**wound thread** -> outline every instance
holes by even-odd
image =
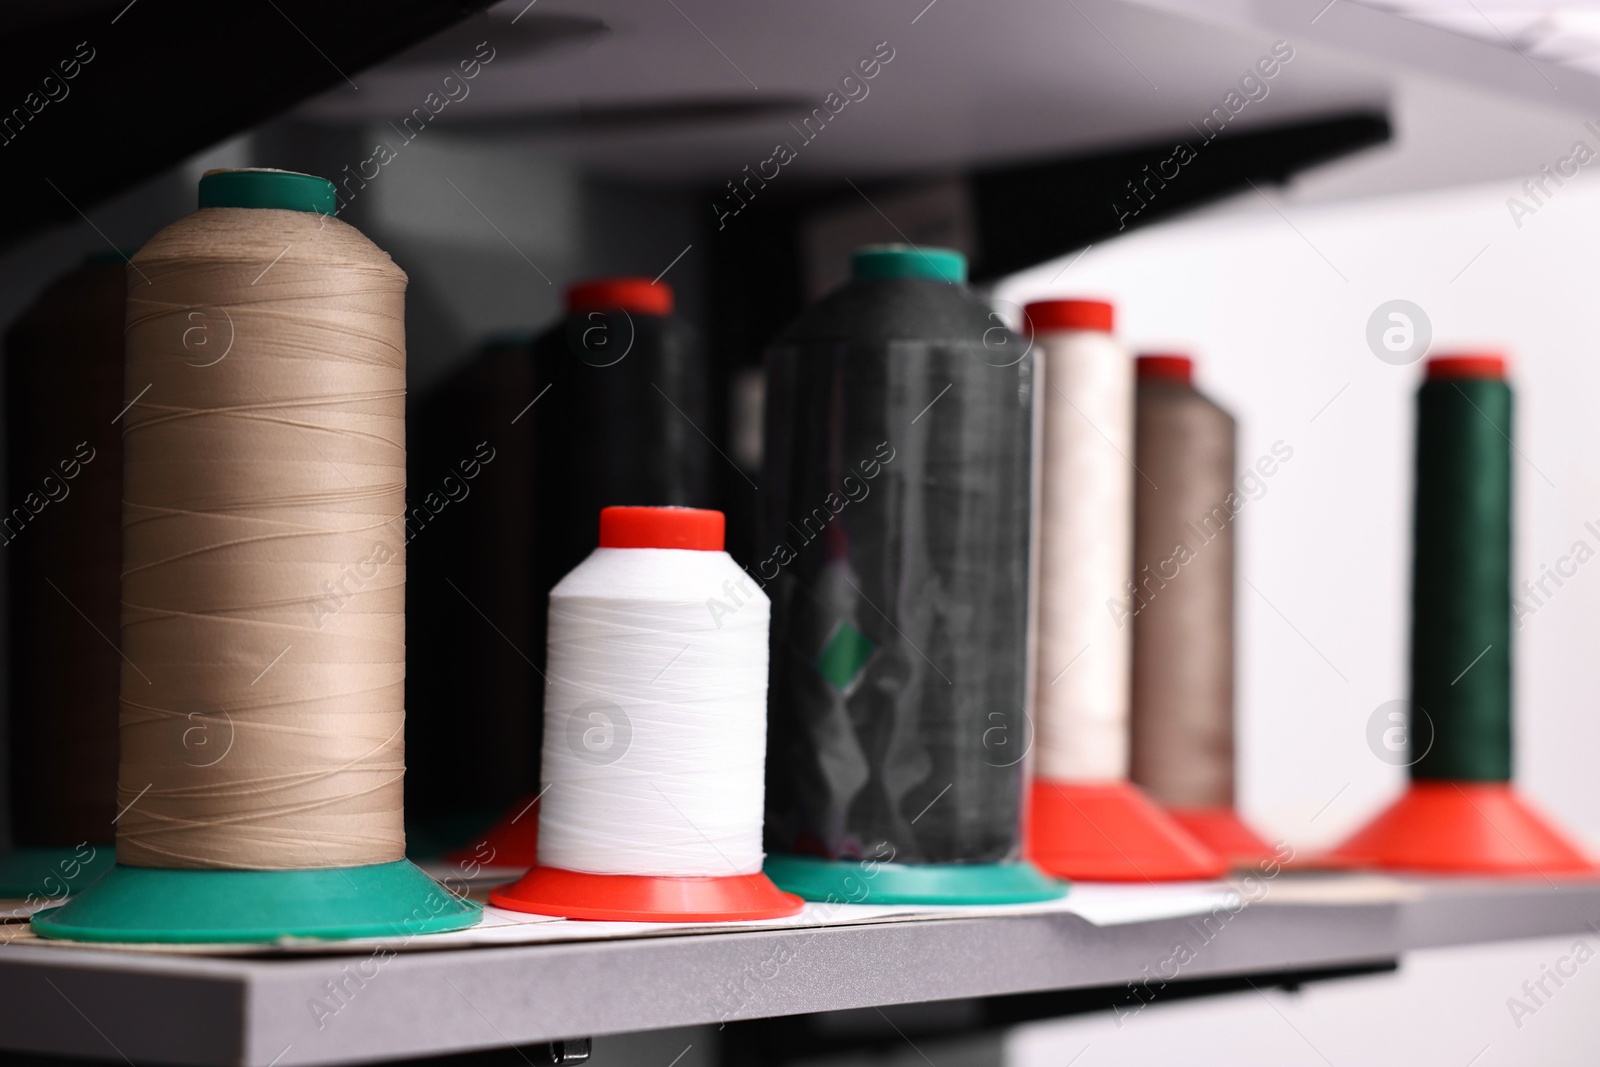
[[[1410,768],[1413,780],[1510,781],[1512,767],[1511,682],[1512,390],[1499,371],[1474,370],[1462,357],[1430,359],[1428,379],[1418,389],[1411,658],[1412,741],[1424,735],[1416,726],[1425,714],[1432,727],[1432,745]]]
[[[538,853],[541,866],[595,874],[714,878],[757,874],[761,869],[766,722],[768,599],[722,549],[723,516],[696,509],[612,507],[602,521],[601,544],[550,593],[541,802]],[[702,517],[714,518],[715,547],[647,547],[637,538],[615,535],[630,514],[643,514],[658,546],[684,542],[660,534],[664,522],[680,528]]]
[[[1132,778],[1161,804],[1175,808],[1232,807],[1234,800],[1234,520],[1240,502],[1232,487],[1236,458],[1236,427],[1233,418],[1178,375],[1142,373],[1136,389],[1136,490],[1133,589]]]
[[[124,865],[187,868],[295,869],[376,864],[402,859],[405,440],[404,272],[355,228],[308,210],[214,207],[193,213],[162,230],[135,257],[128,275],[123,594],[118,860]],[[209,331],[205,348],[196,347],[196,327]]]
[[[1081,301],[1052,301],[1028,306],[1027,315],[1036,324],[1062,317],[1056,308],[1105,307],[1105,328],[1051,329],[1039,326],[1034,345],[1041,421],[1036,669],[1033,690],[1036,712],[1038,777],[1053,781],[1098,782],[1127,779],[1131,633],[1125,611],[1119,611],[1133,550],[1133,365],[1128,352],[1110,335],[1110,306]]]

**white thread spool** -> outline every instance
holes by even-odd
[[[770,601],[722,549],[722,514],[681,508],[608,508],[602,513],[601,546],[557,584],[550,595],[539,849],[539,866],[595,874],[683,878],[724,878],[757,874],[761,868]],[[680,541],[697,547],[643,547],[674,542],[674,530],[689,531]],[[705,515],[715,517],[715,550],[710,547]]]
[[[1034,698],[1038,778],[1054,781],[1097,782],[1124,780],[1128,773],[1131,631],[1127,618],[1120,627],[1110,605],[1122,601],[1132,564],[1134,372],[1130,354],[1111,334],[1112,307],[1096,301],[1060,300],[1028,305],[1040,378],[1041,431],[1036,656]]]

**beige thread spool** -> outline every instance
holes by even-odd
[[[376,864],[402,859],[404,618],[405,364],[403,317],[406,274],[356,229],[308,208],[204,207],[162,230],[135,256],[128,276],[124,536],[119,863],[144,867],[294,869]],[[357,577],[330,588],[349,567]]]
[[[1231,809],[1234,802],[1234,511],[1235,419],[1190,385],[1191,362],[1183,357],[1141,356],[1138,365],[1135,462],[1148,478],[1136,483],[1134,579],[1139,605],[1134,617],[1132,708],[1132,778],[1159,802],[1173,809]]]

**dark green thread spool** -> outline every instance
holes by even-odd
[[[1456,356],[1431,359],[1418,396],[1413,578],[1411,744],[1428,747],[1411,766],[1414,780],[1501,782],[1511,778],[1511,626],[1512,392],[1504,377],[1504,360],[1497,356]]]

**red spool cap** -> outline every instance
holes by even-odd
[[[630,313],[660,316],[670,315],[674,307],[674,295],[669,285],[636,277],[618,277],[593,279],[574,284],[567,291],[566,305],[569,313],[590,310],[604,310],[618,308]]]
[[[1193,361],[1190,357],[1173,354],[1147,354],[1136,357],[1136,374],[1139,379],[1172,381],[1187,385],[1192,384],[1193,376]]]
[[[725,518],[723,513],[715,510],[678,507],[613,506],[602,509],[600,515],[599,548],[651,548],[720,551],[724,550]]]
[[[1431,358],[1426,363],[1426,380],[1457,379],[1482,379],[1503,380],[1506,376],[1506,359],[1502,354],[1490,352],[1442,355]]]
[[[1075,299],[1060,299],[1033,302],[1025,306],[1024,315],[1033,332],[1077,330],[1112,332],[1114,323],[1114,309],[1112,304],[1102,301]]]

